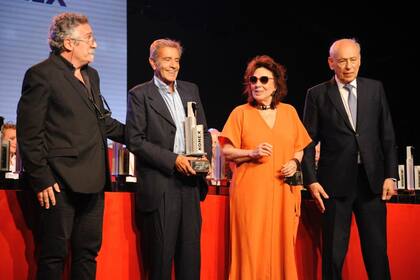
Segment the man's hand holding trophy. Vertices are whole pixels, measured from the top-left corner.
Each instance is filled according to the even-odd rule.
[[[187,102],[187,116],[184,123],[185,140],[186,148],[186,154],[185,154],[189,161],[191,167],[195,172],[197,174],[206,174],[209,172],[210,166],[209,160],[206,158],[206,154],[204,148],[204,128],[202,124],[197,124],[196,113],[197,109],[196,102]]]

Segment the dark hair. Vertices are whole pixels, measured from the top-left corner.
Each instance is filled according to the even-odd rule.
[[[248,103],[254,106],[257,105],[252,95],[251,86],[249,79],[254,73],[256,69],[260,68],[264,68],[272,72],[274,80],[276,86],[276,90],[272,97],[271,107],[275,107],[287,94],[287,86],[285,77],[286,71],[285,67],[275,61],[270,56],[264,55],[254,57],[248,64],[244,76],[244,95],[246,95]]]

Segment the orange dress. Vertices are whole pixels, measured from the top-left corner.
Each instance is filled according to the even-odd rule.
[[[258,162],[250,161],[241,164],[235,169],[230,191],[231,262],[229,275],[229,279],[239,280],[256,279],[297,279],[297,273],[295,255],[295,244],[300,212],[301,194],[300,196],[301,186],[292,187],[284,183],[279,175],[282,165],[294,157],[294,153],[304,149],[311,141],[310,137],[302,124],[296,111],[291,105],[280,103],[277,107],[277,111],[274,125],[271,129],[262,117],[257,109],[247,104],[236,107],[230,115],[221,134],[221,141],[223,145],[223,137],[229,139],[234,147],[244,149],[253,149],[262,142],[267,142],[273,145],[273,152],[271,156],[262,158]]]

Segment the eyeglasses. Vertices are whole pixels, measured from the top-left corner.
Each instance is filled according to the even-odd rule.
[[[69,38],[75,41],[78,41],[83,42],[89,45],[93,45],[96,41],[96,39],[94,35],[92,34],[90,34],[87,39],[71,38]]]
[[[105,98],[100,94],[99,95],[100,99],[101,97],[102,105],[103,103],[105,108],[102,111],[94,101],[95,100],[89,99],[92,103],[96,111],[97,111],[98,117],[101,120],[111,116],[112,114],[112,112]]]
[[[260,84],[267,84],[270,79],[274,79],[272,77],[264,76],[259,77],[259,78],[255,76],[251,76],[249,79],[249,81],[251,84],[255,84],[259,81],[258,80],[262,83]]]

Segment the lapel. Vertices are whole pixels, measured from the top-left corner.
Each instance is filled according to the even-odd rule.
[[[160,94],[160,93],[157,87],[154,83],[152,79],[149,83],[149,89],[148,99],[150,102],[150,106],[154,109],[156,113],[163,117],[166,120],[173,126],[176,127],[174,122],[165,102]]]
[[[357,130],[360,131],[360,127],[362,124],[361,120],[367,120],[369,117],[369,98],[367,85],[364,80],[358,78],[357,81]]]
[[[347,127],[353,131],[354,131],[353,127],[352,127],[345,109],[343,102],[341,98],[340,92],[339,92],[337,83],[335,81],[334,76],[330,82],[329,87],[327,93],[332,103],[343,119]],[[357,102],[359,103],[359,98]]]
[[[91,89],[94,100],[94,102],[99,106],[102,110],[104,105],[101,98],[100,97],[100,92],[98,84],[96,80],[95,80],[91,70],[93,68],[88,67],[87,70],[87,72],[89,76]],[[85,93],[84,96],[86,96]],[[89,99],[88,101],[90,101]]]
[[[57,57],[55,55],[51,55],[51,59],[56,66],[61,69],[64,77],[68,82],[75,90],[76,94],[83,100],[90,110],[91,109],[96,114],[95,109],[93,105],[89,99],[85,91],[84,87],[80,83],[68,69],[66,65]]]
[[[190,96],[189,92],[185,90],[181,81],[178,81],[177,84],[177,90],[179,94],[182,101],[182,102],[184,109],[185,115],[187,115],[187,102],[193,101],[190,97]]]

